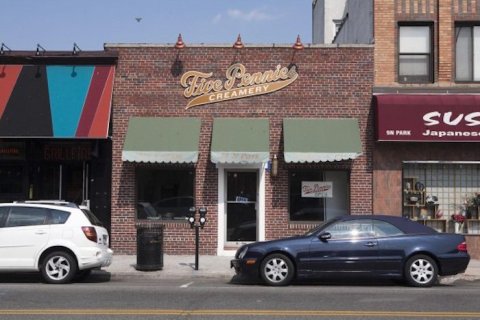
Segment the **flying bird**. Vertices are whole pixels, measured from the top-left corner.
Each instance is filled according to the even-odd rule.
[[[142,19],[142,17],[137,17],[134,19],[138,22],[140,22]]]

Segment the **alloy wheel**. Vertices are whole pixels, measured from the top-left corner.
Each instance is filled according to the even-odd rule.
[[[78,269],[75,258],[67,252],[61,251],[56,251],[49,254],[42,260],[42,264],[40,265],[43,278],[47,283],[58,284],[67,283],[71,281],[76,274]]]
[[[70,263],[65,257],[61,256],[53,256],[47,261],[46,268],[46,272],[50,278],[56,281],[60,281],[64,279],[69,275],[70,271],[71,268]]]
[[[406,272],[406,279],[411,285],[419,287],[428,287],[433,285],[437,279],[438,271],[437,266],[435,262],[431,257],[424,255],[418,255],[409,259],[406,265],[405,274]]]
[[[295,275],[295,267],[292,261],[289,257],[284,254],[280,253],[274,253],[267,256],[262,262],[260,268],[260,274],[265,283],[269,285],[276,286],[284,286],[289,284],[293,279]]]

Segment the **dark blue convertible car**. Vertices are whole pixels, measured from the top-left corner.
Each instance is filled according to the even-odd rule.
[[[438,276],[454,275],[465,271],[470,260],[464,236],[459,234],[440,233],[415,221],[400,217],[376,215],[363,215],[361,216],[344,216],[333,219],[301,236],[270,241],[247,244],[238,249],[235,259],[230,262],[238,274],[260,277],[266,284],[276,286],[288,285],[294,278],[320,278],[350,275],[360,276],[364,275],[390,278],[403,279],[410,285],[420,287],[431,287],[436,281]]]

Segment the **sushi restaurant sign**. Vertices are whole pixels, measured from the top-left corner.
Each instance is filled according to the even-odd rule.
[[[280,90],[294,82],[298,77],[295,65],[284,67],[277,65],[275,69],[269,70],[262,72],[250,73],[246,72],[246,68],[243,64],[237,63],[230,66],[225,73],[226,79],[222,80],[218,79],[212,79],[213,73],[205,73],[197,71],[189,71],[183,74],[180,81],[184,91],[184,97],[188,99],[192,98],[187,104],[186,109],[202,105],[265,94]]]

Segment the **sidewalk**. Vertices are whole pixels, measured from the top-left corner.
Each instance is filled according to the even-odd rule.
[[[163,260],[164,265],[162,270],[154,271],[139,271],[135,269],[136,263],[136,255],[114,255],[113,263],[108,267],[102,269],[111,273],[113,277],[132,276],[149,277],[163,279],[193,278],[197,277],[212,278],[220,278],[231,279],[235,274],[234,269],[230,269],[230,261],[234,257],[214,256],[199,256],[199,270],[195,270],[195,255],[164,255]]]
[[[133,276],[163,279],[196,278],[200,277],[207,278],[223,278],[228,280],[232,278],[235,274],[234,270],[230,268],[230,261],[234,257],[214,256],[199,256],[199,270],[194,270],[195,266],[195,259],[194,255],[164,255],[163,259],[164,265],[163,270],[153,271],[139,271],[135,269],[136,259],[136,255],[115,255],[112,264],[108,267],[104,268],[104,270],[111,273],[113,277],[129,277]],[[480,280],[480,260],[473,260],[472,258],[465,273],[460,275],[454,276],[444,280],[448,283],[459,279],[472,280]]]

